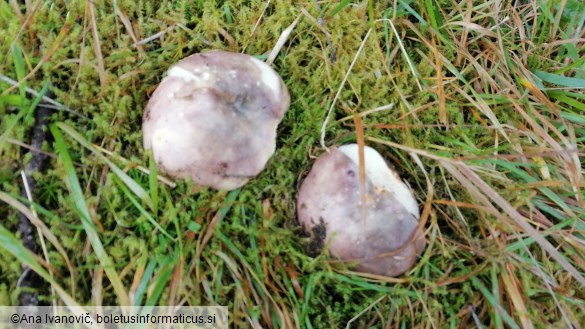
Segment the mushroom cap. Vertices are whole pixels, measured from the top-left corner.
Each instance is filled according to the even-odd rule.
[[[331,254],[345,261],[354,262],[358,271],[388,276],[398,276],[409,270],[426,246],[424,238],[417,233],[419,209],[411,191],[393,170],[389,168],[379,153],[372,148],[364,146],[364,160],[366,169],[365,192],[365,205],[362,205],[359,177],[358,145],[351,144],[332,149],[318,158],[302,184],[298,195],[297,208],[299,222],[312,237],[327,245]]]
[[[275,150],[276,142],[276,129],[290,105],[290,96],[284,83],[277,73],[267,64],[248,55],[215,50],[190,56],[173,65],[152,96],[146,107],[143,118],[144,148],[152,150],[156,162],[161,171],[175,178],[189,178],[198,184],[222,190],[236,189],[260,173]]]

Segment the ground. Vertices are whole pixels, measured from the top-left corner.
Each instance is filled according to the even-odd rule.
[[[126,1],[10,1],[0,2],[0,174],[0,305],[21,304],[23,293],[38,298],[40,304],[228,305],[231,327],[272,328],[294,327],[303,328],[580,328],[585,322],[585,212],[583,166],[585,137],[585,5],[579,0],[472,1],[432,0],[358,1]],[[242,52],[266,60],[276,47],[273,67],[282,77],[291,93],[291,106],[278,129],[277,150],[264,171],[242,188],[228,193],[199,187],[189,181],[166,182],[142,147],[141,123],[144,106],[169,66],[187,55],[212,49]],[[325,147],[363,140],[365,144],[376,148],[410,185],[420,204],[427,247],[414,269],[397,279],[356,273],[314,246],[295,220],[295,197],[302,178]],[[40,141],[32,136],[41,112],[39,93],[53,100]],[[34,221],[28,236],[21,226],[21,211]],[[39,169],[31,165],[41,149],[48,156]],[[36,182],[30,198],[21,197],[24,184]],[[23,264],[39,275],[23,274]],[[24,247],[33,244],[37,257]],[[23,278],[32,284],[23,288]]]

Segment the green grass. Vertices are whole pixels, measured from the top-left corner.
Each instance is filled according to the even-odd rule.
[[[577,0],[495,1],[410,0],[392,1],[310,1],[292,4],[288,1],[121,1],[33,2],[27,6],[16,1],[0,2],[0,246],[0,304],[17,304],[22,263],[43,277],[38,296],[43,304],[88,305],[229,305],[231,328],[558,328],[585,324],[585,181],[583,173],[585,152],[585,46],[584,42],[585,6]],[[218,192],[183,181],[172,182],[161,175],[142,145],[141,121],[144,107],[168,67],[189,54],[212,49],[243,52],[266,60],[281,34],[300,16],[273,63],[291,92],[291,107],[278,129],[277,150],[264,171],[238,191]],[[359,114],[366,143],[380,151],[411,185],[420,203],[428,246],[416,267],[400,279],[357,274],[322,253],[312,254],[309,240],[296,222],[295,203],[299,182],[325,147],[356,141],[358,137],[354,116]],[[30,159],[29,146],[36,107],[51,90],[57,103],[42,151],[51,154],[44,172],[35,175],[37,185],[32,200],[20,198],[21,171]],[[36,256],[24,248],[17,232],[20,211],[37,224],[39,244],[47,244]]]

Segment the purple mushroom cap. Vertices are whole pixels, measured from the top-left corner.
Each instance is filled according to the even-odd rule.
[[[277,127],[290,105],[290,97],[284,82],[272,68],[263,62],[245,54],[217,51],[211,51],[192,55],[173,65],[152,96],[146,107],[143,118],[144,148],[152,150],[156,162],[161,171],[174,178],[184,179],[188,178],[198,184],[221,190],[232,190],[238,188],[260,173],[275,150]]]
[[[426,245],[424,238],[417,229],[420,215],[417,203],[410,189],[386,163],[379,153],[370,147],[364,147],[365,171],[364,198],[361,194],[359,175],[359,149],[357,144],[349,144],[331,150],[317,159],[310,172],[301,185],[297,202],[298,219],[306,231],[315,239],[321,239],[332,255],[342,260],[355,264],[356,271],[388,276],[399,276],[410,269]]]

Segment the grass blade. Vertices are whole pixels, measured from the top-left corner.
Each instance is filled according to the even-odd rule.
[[[118,179],[116,179],[116,182],[119,186],[122,192],[129,198],[132,203],[148,221],[160,231],[164,235],[175,242],[177,239],[172,237],[152,216],[148,213],[132,195],[124,185],[120,183]]]
[[[107,164],[110,168],[124,183],[128,188],[147,204],[152,210],[153,206],[151,198],[145,190],[129,176],[100,152],[90,143],[87,140],[71,127],[63,123],[57,123],[56,126],[69,135],[73,138],[83,146],[94,153],[98,158]]]
[[[71,273],[70,277],[71,279],[71,286],[74,287],[75,281],[75,272],[70,260],[65,250],[59,242],[57,238],[51,230],[40,220],[34,215],[30,209],[16,199],[4,192],[0,191],[0,199],[10,205],[28,218],[30,222],[34,225],[53,246],[59,253],[63,258],[68,268]]]
[[[483,295],[496,311],[500,315],[507,325],[514,329],[520,329],[513,319],[500,304],[495,296],[492,294],[490,292],[475,276],[471,276],[471,280],[474,286],[480,290]]]
[[[78,307],[79,305],[75,301],[50,275],[40,263],[41,262],[39,258],[29,250],[23,246],[22,242],[18,239],[10,232],[0,225],[0,248],[3,249],[12,255],[23,264],[31,269],[45,280],[50,283],[66,305],[70,307]]]
[[[80,217],[81,222],[94,251],[109,279],[118,298],[119,305],[130,305],[130,301],[127,293],[125,290],[120,278],[114,268],[114,264],[102,245],[96,230],[90,218],[90,213],[82,190],[70,155],[61,133],[57,125],[51,125],[50,129],[55,140],[56,147],[62,163],[65,168],[67,185],[73,199],[75,207]]]
[[[351,1],[347,0],[343,0],[339,3],[331,10],[330,15],[331,16],[333,17],[334,16],[338,13],[342,11],[344,9],[349,5]]]
[[[12,51],[14,64],[16,75],[18,81],[22,81],[25,76],[25,63],[23,55],[21,50],[17,44],[12,44]],[[21,83],[18,87],[20,96],[23,100],[26,98],[26,87],[25,83]]]
[[[561,86],[572,88],[585,88],[585,79],[567,77],[538,70],[534,70],[533,73],[539,78],[544,81]]]

